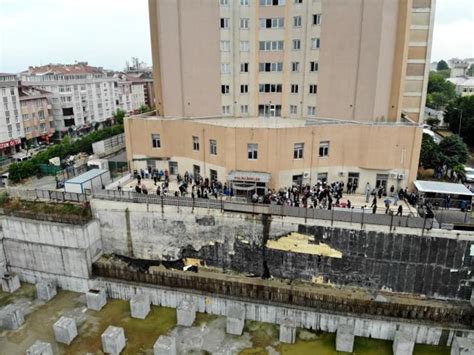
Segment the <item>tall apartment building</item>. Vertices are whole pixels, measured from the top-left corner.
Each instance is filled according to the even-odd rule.
[[[146,89],[146,82],[135,78],[125,74],[119,74],[114,75],[117,81],[116,90],[116,106],[130,114],[137,113],[142,106],[146,105],[145,95]]]
[[[116,80],[108,77],[102,68],[93,67],[84,62],[69,65],[61,64],[50,64],[38,67],[31,67],[20,75],[23,85],[45,90],[52,93],[52,107],[56,130],[64,131],[73,126],[79,129],[89,127],[95,124],[103,122],[111,118],[117,107],[115,90]]]
[[[20,97],[18,89],[18,82],[14,74],[0,73],[0,152],[0,156],[10,156],[20,149],[22,140],[25,136],[24,131],[22,117],[20,109]]]
[[[313,183],[318,179],[356,181],[361,188],[367,181],[373,187],[379,185],[407,186],[416,176],[421,138],[420,124],[425,101],[433,27],[435,0],[206,0],[196,1],[174,0],[149,0],[150,22],[157,117],[135,117],[127,121],[128,152],[130,161],[137,167],[148,163],[160,166],[167,162],[174,171],[189,170],[228,181],[236,187],[287,186],[294,182]]]
[[[41,141],[49,141],[55,131],[54,122],[54,118],[52,112],[52,107],[51,102],[52,94],[43,90],[30,87],[20,86],[19,87],[20,104],[25,134],[25,139],[35,145]]]

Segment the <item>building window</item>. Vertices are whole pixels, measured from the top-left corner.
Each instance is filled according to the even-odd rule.
[[[230,92],[229,85],[221,85],[221,93],[224,94],[229,94]]]
[[[257,160],[258,158],[258,144],[248,144],[248,159],[251,160]]]
[[[301,27],[302,25],[302,20],[301,16],[294,16],[293,19],[293,27]]]
[[[259,47],[260,51],[279,51],[283,50],[284,46],[284,42],[282,41],[260,41],[259,43]]]
[[[308,116],[315,116],[316,114],[316,107],[314,106],[308,106],[307,108],[307,112]]]
[[[223,106],[222,107],[222,111],[224,115],[230,115],[230,107],[229,105],[225,105]]]
[[[230,41],[226,41],[228,40],[224,41],[221,41],[220,44],[220,50],[224,52],[229,52],[230,50]]]
[[[229,63],[221,63],[221,74],[229,74],[230,72],[230,67]]]
[[[193,146],[193,150],[195,151],[199,151],[199,137],[195,136],[192,137]]]
[[[249,0],[240,0],[240,5],[243,6],[249,6]]]
[[[319,63],[317,61],[314,61],[310,62],[310,70],[311,72],[315,72],[319,70]]]
[[[220,5],[224,6],[228,6],[229,4],[229,0],[220,0]]]
[[[245,63],[241,63],[240,66],[240,71],[243,72],[248,72],[249,64],[248,62],[243,62]]]
[[[259,92],[262,93],[281,93],[282,91],[282,84],[259,84]]]
[[[248,105],[241,105],[241,114],[248,114]]]
[[[309,85],[309,94],[317,94],[317,85],[313,84]]]
[[[217,170],[211,169],[210,170],[210,180],[213,181],[217,181],[218,179],[218,177]]]
[[[294,4],[299,5],[297,4],[302,4],[303,2],[303,0],[294,0]]]
[[[243,29],[248,29],[249,27],[249,19],[247,18],[241,18],[240,21],[240,28]]]
[[[298,93],[298,84],[291,84],[291,93],[294,94]]]
[[[217,155],[217,144],[216,140],[212,139],[210,139],[210,154],[213,155]]]
[[[220,28],[223,29],[228,29],[229,27],[229,18],[220,18]]]
[[[319,155],[320,157],[324,157],[328,156],[329,152],[329,141],[321,141],[319,147]]]
[[[153,134],[151,135],[152,143],[152,147],[155,148],[161,148],[161,143],[160,134]]]
[[[242,85],[240,87],[240,91],[243,95],[244,94],[248,93],[248,85],[246,84]]]
[[[304,143],[295,143],[294,146],[294,153],[293,158],[296,159],[302,159],[303,157],[304,147]]]
[[[280,6],[285,5],[285,0],[260,0],[260,6]]]
[[[312,38],[311,41],[311,48],[312,50],[319,49],[320,47],[320,38]]]
[[[284,18],[261,18],[259,19],[260,29],[271,29],[284,28]]]
[[[301,41],[298,39],[294,39],[293,42],[293,50],[300,50],[301,45]]]
[[[313,25],[320,25],[321,19],[321,14],[314,14],[313,17]]]
[[[298,72],[299,70],[299,64],[301,63],[297,62],[292,62],[292,72]]]
[[[290,105],[290,114],[297,114],[297,105]]]
[[[266,63],[259,63],[259,71],[262,72],[281,72],[283,69],[283,63],[281,62],[276,62],[270,63],[272,62],[268,62]]]
[[[249,50],[249,41],[240,41],[240,50],[243,52],[248,52]]]

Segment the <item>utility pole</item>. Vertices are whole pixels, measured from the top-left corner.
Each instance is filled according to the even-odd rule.
[[[460,109],[458,109],[460,113],[459,122],[459,126],[458,135],[460,136],[461,131],[462,117],[463,111]]]

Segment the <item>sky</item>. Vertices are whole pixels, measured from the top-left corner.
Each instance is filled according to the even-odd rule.
[[[147,0],[0,0],[0,72],[10,72],[15,73],[25,70],[30,66],[52,63],[73,63],[77,61],[86,61],[95,66],[101,66],[105,68],[119,70],[125,68],[125,61],[134,56],[151,65],[151,57]],[[432,61],[457,57],[461,58],[474,57],[474,0],[437,0],[435,27],[433,39]]]

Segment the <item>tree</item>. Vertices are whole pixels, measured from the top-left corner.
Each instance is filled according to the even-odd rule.
[[[444,165],[449,169],[453,169],[457,166],[466,163],[469,157],[468,149],[466,145],[458,135],[452,135],[445,138],[440,142],[439,147],[439,152],[440,163]]]
[[[440,122],[440,119],[436,117],[428,117],[430,118],[426,119],[426,123],[431,126],[434,127],[438,126]]]
[[[460,134],[468,145],[474,147],[474,95],[459,97],[455,100],[451,101],[447,106],[445,112],[444,120],[448,123],[450,128],[453,132],[458,133],[459,131],[459,125],[461,125],[461,130]]]
[[[456,97],[455,85],[449,82],[440,74],[436,72],[430,72],[427,93],[427,106],[438,110],[443,108],[452,100]]]
[[[118,108],[114,114],[113,115],[114,119],[116,120],[117,124],[123,124],[123,121],[126,113],[125,111]]]
[[[449,69],[449,67],[446,61],[442,60],[440,60],[437,64],[437,71]]]
[[[474,64],[471,64],[468,70],[467,71],[467,75],[470,76],[474,76]]]
[[[422,139],[421,149],[420,154],[420,166],[423,166],[425,168],[436,168],[439,164],[439,146],[434,142],[433,138],[429,135],[424,133]]]
[[[141,105],[139,109],[140,113],[144,113],[149,112],[151,111],[150,107],[146,106],[148,105],[142,104],[144,105]]]

